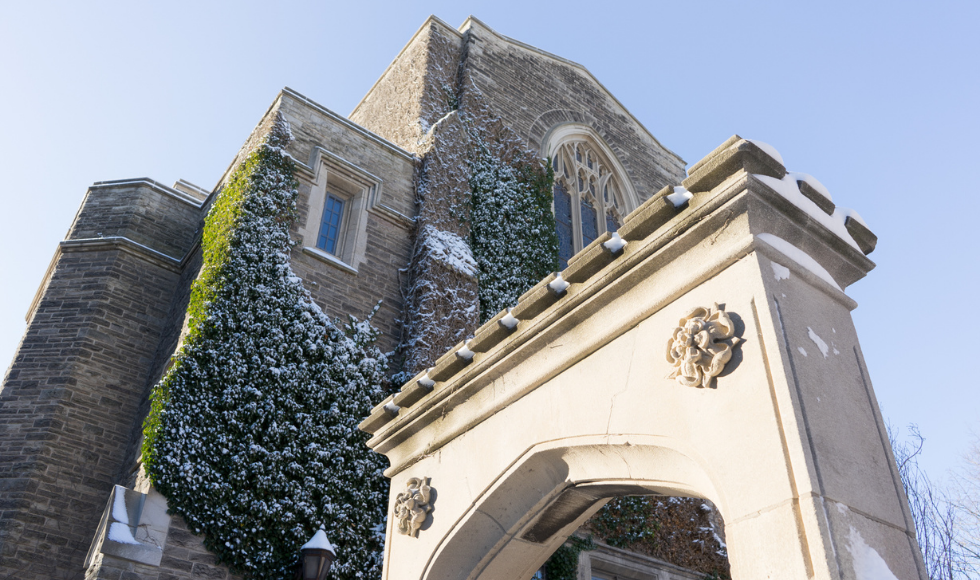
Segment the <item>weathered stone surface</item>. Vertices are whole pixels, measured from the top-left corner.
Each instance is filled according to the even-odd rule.
[[[578,123],[588,126],[602,138],[623,165],[642,202],[666,185],[679,182],[684,177],[684,161],[661,144],[582,66],[500,35],[472,16],[461,27],[464,36],[463,71],[486,98],[490,106],[525,143],[528,149],[540,152],[547,143],[548,133],[558,126],[567,123]]]
[[[218,580],[237,580],[241,577],[232,573],[224,566],[217,563],[213,555],[204,546],[200,537],[196,536],[189,531],[183,519],[178,516],[173,516],[170,525],[166,544],[160,566],[151,566],[100,554],[89,568],[84,576],[84,580],[108,580],[129,578],[143,580],[196,580],[203,578]]]
[[[855,240],[861,249],[866,255],[871,253],[875,250],[877,242],[877,236],[860,221],[848,215],[845,220],[845,226],[848,232]]]
[[[425,147],[422,142],[431,127],[455,107],[457,95],[457,77],[462,41],[461,34],[437,18],[430,17],[349,116],[351,120],[391,141],[407,150],[421,155]]]
[[[709,191],[742,169],[745,173],[766,175],[779,179],[786,175],[786,170],[779,161],[773,158],[754,143],[735,135],[689,170],[689,175],[681,184],[691,192]]]
[[[58,252],[28,322],[28,327],[0,390],[0,486],[7,503],[0,515],[1,575],[22,578],[77,578],[83,574],[82,563],[113,484],[123,477],[127,455],[134,443],[139,414],[152,381],[159,342],[179,280],[179,273],[117,248],[98,246],[87,251]],[[69,235],[70,240],[95,237],[135,237],[138,244],[179,260],[194,241],[201,208],[149,182],[99,184],[90,189]]]

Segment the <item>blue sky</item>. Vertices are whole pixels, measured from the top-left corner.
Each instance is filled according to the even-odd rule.
[[[692,164],[734,133],[770,143],[780,151],[789,169],[812,174],[828,187],[837,203],[858,210],[879,237],[875,271],[847,291],[860,305],[853,315],[883,413],[897,426],[916,421],[927,439],[924,464],[937,477],[956,464],[971,430],[980,431],[980,356],[973,337],[980,251],[976,176],[980,106],[980,2],[635,2],[348,2],[173,2],[3,3],[0,9],[0,107],[6,112],[4,140],[0,141],[0,272],[0,358],[8,365],[25,327],[24,315],[59,241],[63,239],[88,185],[95,181],[147,176],[170,185],[180,177],[210,190],[278,91],[285,85],[346,116],[430,13],[457,27],[471,13],[502,33],[585,65],[661,142]]]

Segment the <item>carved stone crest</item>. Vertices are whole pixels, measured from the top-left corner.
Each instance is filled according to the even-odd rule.
[[[400,493],[396,496],[396,502],[394,508],[394,516],[397,522],[398,530],[400,534],[416,537],[427,515],[432,508],[430,504],[432,489],[429,485],[430,478],[410,478],[407,483],[407,490]]]
[[[667,344],[666,358],[675,368],[668,378],[674,378],[683,386],[711,387],[713,379],[720,374],[731,358],[733,349],[741,340],[734,336],[734,325],[724,307],[715,303],[714,308],[697,307],[681,320]]]

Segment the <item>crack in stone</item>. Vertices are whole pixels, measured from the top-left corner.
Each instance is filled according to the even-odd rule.
[[[626,376],[623,387],[620,391],[614,393],[610,399],[610,407],[607,419],[606,433],[608,438],[610,429],[611,421],[615,406],[615,401],[617,397],[628,390],[630,381],[632,365],[635,356],[636,342],[635,334],[631,337],[632,345]]]

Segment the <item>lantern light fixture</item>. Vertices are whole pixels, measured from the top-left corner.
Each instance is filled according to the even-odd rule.
[[[301,555],[299,569],[296,576],[297,580],[324,580],[336,556],[335,549],[327,538],[323,525],[319,529],[307,543],[300,548]]]

